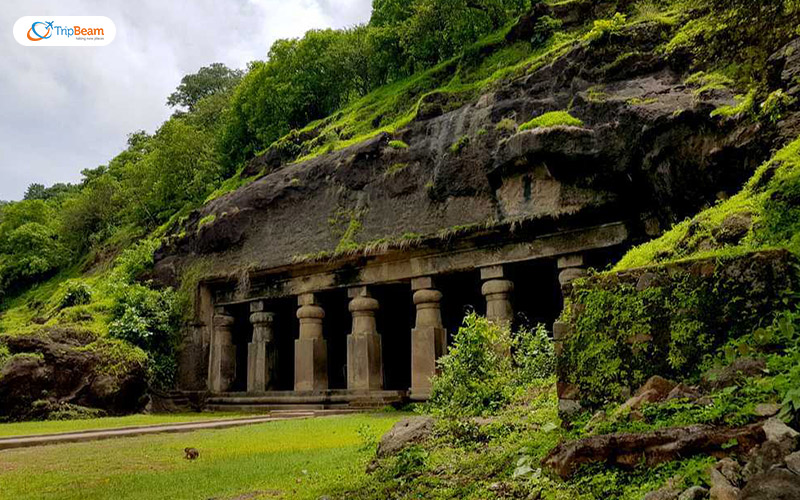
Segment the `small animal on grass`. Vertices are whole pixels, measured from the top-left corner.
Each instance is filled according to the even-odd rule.
[[[188,447],[184,449],[185,455],[185,459],[190,460],[194,460],[198,458],[199,456],[199,451],[194,448]]]

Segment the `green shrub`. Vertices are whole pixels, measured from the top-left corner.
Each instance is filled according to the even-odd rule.
[[[109,333],[112,337],[126,341],[145,351],[150,359],[148,365],[150,383],[159,387],[170,387],[173,383],[175,371],[175,357],[182,316],[181,302],[178,294],[171,289],[155,290],[141,284],[123,285],[116,290],[117,296],[111,312],[112,320],[109,326]]]
[[[557,111],[545,113],[519,126],[519,131],[523,131],[538,128],[544,128],[558,126],[574,126],[578,127],[583,126],[583,122],[581,120],[574,117],[567,111]]]
[[[592,29],[584,36],[584,40],[591,44],[600,43],[598,42],[604,41],[611,35],[619,32],[624,28],[627,23],[627,18],[624,14],[616,13],[613,18],[609,19],[595,20]]]
[[[59,302],[59,309],[62,309],[90,303],[92,297],[92,293],[90,288],[87,284],[80,281],[69,281],[66,285],[65,289]]]
[[[406,149],[409,147],[408,144],[400,140],[393,140],[388,143],[389,147],[393,148],[394,149]]]
[[[511,348],[511,338],[509,330],[498,326],[472,312],[464,319],[464,323],[455,336],[447,354],[439,360],[440,374],[433,378],[433,382],[430,405],[434,413],[444,416],[451,417],[466,415],[479,415],[494,412],[503,407],[510,399],[512,371],[511,358],[506,354]]]
[[[542,324],[532,330],[519,330],[514,337],[514,351],[515,377],[518,383],[523,385],[552,376],[555,372],[556,360],[553,341]]]

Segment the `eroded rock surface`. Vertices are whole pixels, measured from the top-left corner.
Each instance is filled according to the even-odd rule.
[[[480,232],[510,239],[502,224],[516,223],[516,234],[558,232],[569,228],[626,220],[635,233],[646,218],[650,227],[666,227],[692,213],[722,192],[733,193],[765,158],[768,148],[757,125],[709,116],[716,107],[734,103],[733,93],[725,91],[699,95],[684,83],[685,75],[655,50],[671,28],[646,22],[595,45],[579,44],[552,62],[501,84],[474,101],[453,109],[445,93],[427,95],[415,120],[395,134],[381,134],[352,147],[295,164],[273,149],[249,164],[248,173],[265,172],[259,180],[208,203],[173,230],[172,240],[157,253],[157,274],[163,281],[174,281],[188,261],[213,253],[218,276],[244,269],[274,269],[293,263],[293,258],[334,251],[341,237],[340,224],[357,221],[359,230],[354,239],[362,243],[411,234],[422,235],[418,246],[452,244],[433,237],[447,228],[495,225]],[[581,127],[558,126],[518,132],[515,127],[546,112],[567,110],[584,123]],[[731,238],[737,237],[745,221],[731,221]],[[410,147],[398,150],[389,146],[390,140],[402,140]],[[465,137],[470,139],[462,149],[452,147]]]
[[[137,411],[145,404],[146,378],[144,364],[134,360],[115,359],[102,340],[98,340],[93,334],[70,329],[52,329],[36,335],[8,336],[2,338],[13,356],[0,368],[0,418],[20,419],[25,418],[46,418],[51,413],[71,405],[102,410],[112,414]]]
[[[628,468],[632,468],[643,462],[653,465],[701,453],[708,454],[728,454],[736,452],[744,453],[767,439],[762,424],[753,424],[742,428],[718,428],[702,425],[662,429],[641,433],[626,433],[594,436],[560,444],[546,456],[542,463],[564,478],[571,476],[581,465],[593,463],[606,463]],[[734,439],[736,446],[727,447]]]
[[[397,423],[382,437],[377,450],[377,455],[379,458],[392,455],[400,451],[407,446],[412,444],[421,442],[430,436],[433,431],[435,420],[429,417],[411,417],[402,419]]]

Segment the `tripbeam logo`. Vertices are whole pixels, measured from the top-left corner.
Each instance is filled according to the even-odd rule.
[[[13,29],[14,38],[22,45],[29,46],[103,46],[112,42],[116,34],[116,28],[113,22],[109,18],[102,16],[26,16],[17,20]]]

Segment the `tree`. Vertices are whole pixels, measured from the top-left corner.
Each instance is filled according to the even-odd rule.
[[[214,63],[209,66],[203,67],[196,73],[184,76],[176,90],[166,99],[169,107],[183,107],[193,112],[195,106],[202,98],[219,93],[228,92],[238,84],[244,73],[240,70],[233,70],[220,63]]]

